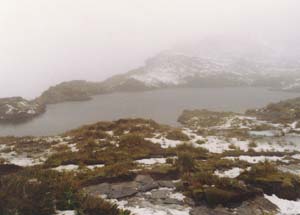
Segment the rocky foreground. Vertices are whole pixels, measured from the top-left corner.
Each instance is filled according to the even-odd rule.
[[[247,112],[247,114],[239,114],[228,112],[214,112],[206,110],[187,110],[178,118],[183,127],[177,128],[158,124],[152,120],[138,119],[124,119],[113,122],[101,122],[79,128],[58,136],[48,137],[0,137],[0,214],[85,214],[89,215],[100,214],[110,215],[123,214],[194,215],[217,214],[221,215],[234,214],[300,214],[300,208],[300,165],[300,120],[297,107],[280,109],[272,105],[265,108]],[[272,112],[274,118],[268,120]]]

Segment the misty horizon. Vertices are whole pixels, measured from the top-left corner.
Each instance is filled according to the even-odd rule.
[[[220,3],[220,1],[196,1],[192,0],[187,3],[180,1],[135,1],[127,2],[109,1],[91,1],[87,4],[80,1],[40,1],[30,0],[25,2],[11,1],[4,1],[0,3],[1,12],[0,29],[1,34],[0,49],[0,97],[21,96],[28,98],[34,98],[49,87],[64,81],[76,80],[101,81],[114,75],[128,72],[130,70],[143,66],[146,60],[165,50],[196,43],[202,39],[212,37],[228,37],[252,39],[272,47],[283,47],[290,52],[299,53],[299,30],[294,22],[299,19],[298,10],[299,3],[293,0],[285,1],[228,1]]]

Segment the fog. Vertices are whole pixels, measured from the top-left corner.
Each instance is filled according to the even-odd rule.
[[[300,2],[295,0],[185,0],[92,0],[1,0],[0,5],[0,97],[21,95],[27,98],[33,98],[51,85],[67,80],[80,79],[100,81],[114,74],[123,73],[129,70],[142,65],[146,59],[163,50],[174,47],[212,35],[239,35],[257,39],[273,46],[282,45],[287,45],[294,51],[299,49],[300,32],[299,28],[300,12],[299,14]]]

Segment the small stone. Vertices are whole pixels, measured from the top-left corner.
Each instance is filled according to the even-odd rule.
[[[171,188],[175,188],[176,187],[174,183],[171,181],[158,181],[159,188],[160,187]]]

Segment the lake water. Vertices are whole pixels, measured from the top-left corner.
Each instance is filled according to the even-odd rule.
[[[198,88],[196,89],[173,89],[134,93],[119,93],[95,96],[93,100],[84,102],[70,102],[48,106],[46,113],[26,123],[14,125],[0,125],[0,136],[11,135],[19,136],[30,135],[53,135],[87,124],[105,120],[115,120],[121,118],[137,117],[150,118],[164,124],[177,125],[177,119],[184,109],[200,109],[204,108],[212,110],[242,112],[250,108],[262,107],[271,102],[278,102],[278,101],[299,96],[300,94],[272,91],[262,88]]]

